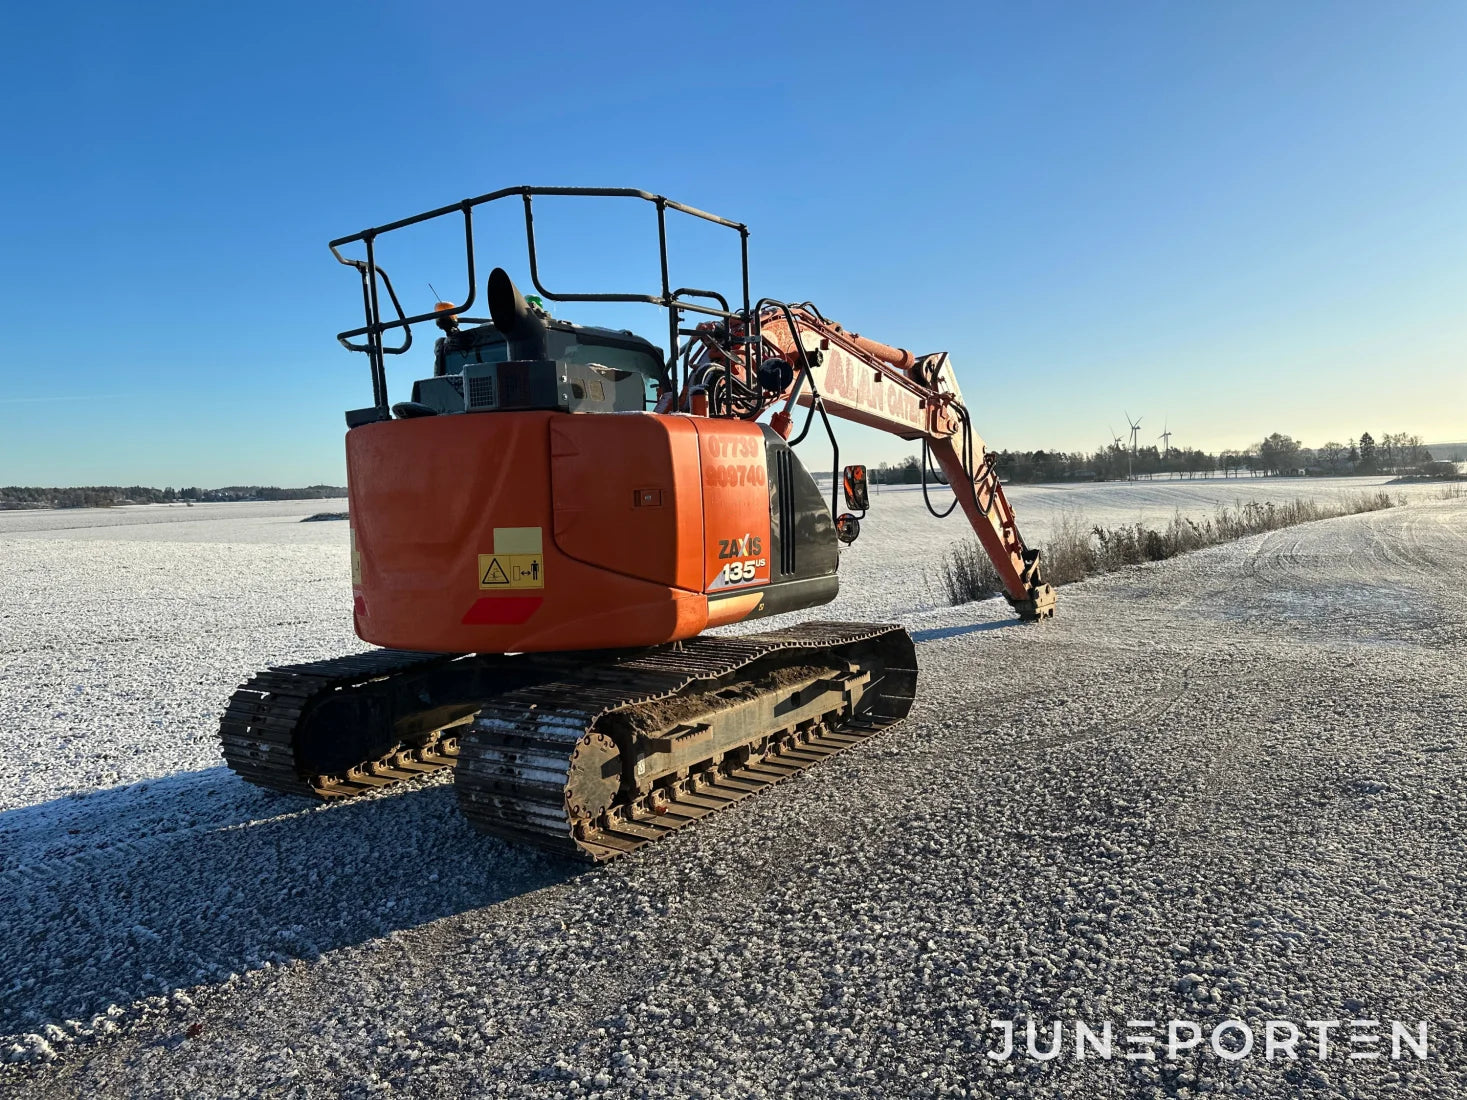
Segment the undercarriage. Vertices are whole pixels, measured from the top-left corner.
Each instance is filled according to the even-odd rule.
[[[271,789],[329,799],[356,795],[452,767],[461,811],[481,831],[585,860],[602,861],[627,853],[835,755],[904,719],[911,706],[917,675],[914,646],[906,630],[893,625],[808,622],[785,630],[735,636],[709,636],[638,651],[462,656],[381,650],[334,660],[277,668],[259,674],[235,693],[220,727],[225,759],[242,778]]]

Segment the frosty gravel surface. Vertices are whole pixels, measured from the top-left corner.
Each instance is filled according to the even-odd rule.
[[[24,1096],[1312,1096],[1467,1096],[1461,969],[1467,943],[1462,726],[1467,715],[1467,505],[1418,494],[1408,507],[1297,527],[1062,589],[1058,618],[1040,626],[1013,625],[1002,603],[940,608],[931,588],[938,547],[963,529],[925,518],[919,494],[885,492],[843,567],[844,594],[819,617],[898,618],[917,637],[923,688],[911,720],[890,733],[630,858],[590,871],[473,834],[457,817],[448,780],[322,807],[248,788],[220,765],[213,735],[223,700],[258,665],[351,652],[344,524],[299,524],[320,501],[125,525],[45,527],[0,525],[0,716],[10,734],[0,746],[0,1037],[0,1094]],[[1428,1019],[1428,1061],[1248,1060],[989,1062],[991,1019]],[[1045,494],[1129,520],[1211,508],[1146,484],[1014,491],[1029,537],[1046,522]],[[1247,480],[1208,490],[1230,503]]]

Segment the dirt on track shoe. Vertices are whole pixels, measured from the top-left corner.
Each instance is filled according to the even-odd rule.
[[[462,656],[383,649],[329,660],[272,668],[256,675],[234,693],[222,718],[220,732],[223,755],[229,767],[248,782],[277,791],[328,799],[355,795],[453,766],[458,751],[458,732],[478,707],[443,706],[399,716],[403,700],[413,701],[415,689],[432,680],[461,679],[470,670],[482,679],[482,670],[461,668]]]
[[[914,644],[905,629],[896,625],[813,622],[778,631],[738,636],[702,637],[634,655],[587,661],[562,678],[510,692],[488,702],[462,733],[455,782],[460,808],[474,825],[487,833],[598,862],[622,855],[792,776],[901,721],[910,711],[918,678]]]

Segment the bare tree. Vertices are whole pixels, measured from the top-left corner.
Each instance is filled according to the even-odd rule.
[[[1403,446],[1405,453],[1405,463],[1412,468],[1417,468],[1431,461],[1431,456],[1419,435],[1410,434],[1404,435]]]
[[[1379,464],[1383,472],[1394,473],[1401,461],[1401,445],[1402,435],[1398,433],[1383,433],[1377,445],[1377,455]]]
[[[1301,445],[1291,437],[1275,432],[1258,445],[1257,452],[1259,463],[1264,471],[1282,474],[1295,472],[1299,469]]]

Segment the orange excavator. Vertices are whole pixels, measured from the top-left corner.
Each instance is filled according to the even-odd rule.
[[[857,539],[869,501],[864,467],[840,467],[832,415],[921,442],[924,496],[934,460],[989,557],[1018,616],[1032,620],[1053,615],[1054,589],[1042,579],[1038,550],[1025,547],[990,454],[973,428],[947,353],[916,355],[845,330],[810,304],[750,299],[746,226],[641,190],[511,187],[330,242],[335,257],[360,275],[365,323],[338,336],[370,363],[374,404],[345,414],[355,632],[378,649],[353,656],[262,671],[234,693],[220,726],[227,764],[251,783],[320,798],[348,797],[451,766],[461,811],[482,831],[588,860],[612,859],[734,803],[902,720],[912,705],[918,674],[913,641],[900,625],[809,621],[758,634],[707,630],[821,605],[837,596],[839,548]],[[661,263],[660,293],[555,293],[541,283],[533,203],[544,196],[630,199],[655,208]],[[377,255],[384,236],[435,219],[462,219],[467,277],[463,300],[409,315]],[[743,272],[741,300],[674,284],[668,266],[667,221],[676,215],[715,224],[738,234]],[[529,273],[538,296],[526,298],[500,267],[486,281],[487,318],[469,315],[477,296],[473,212],[503,200],[522,202]],[[574,324],[552,317],[543,302],[643,302],[667,311],[668,354],[632,332]],[[385,361],[411,349],[414,325],[437,327],[432,374],[414,383],[410,401],[389,402]],[[795,454],[818,418],[835,454],[829,499]]]

